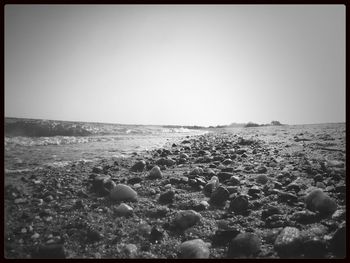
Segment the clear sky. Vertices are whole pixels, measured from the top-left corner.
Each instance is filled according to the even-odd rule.
[[[345,122],[345,5],[337,5],[147,5],[5,5],[5,117],[15,117],[136,124],[213,125],[247,122],[268,123],[274,120],[289,124],[299,124],[333,122]]]

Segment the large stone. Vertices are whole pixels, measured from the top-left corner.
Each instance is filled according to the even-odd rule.
[[[160,195],[159,200],[159,202],[164,204],[168,203],[172,203],[174,200],[175,196],[175,192],[172,190],[170,190]]]
[[[227,258],[241,258],[252,257],[256,255],[257,255],[260,250],[261,243],[261,239],[255,234],[251,233],[240,233],[233,239],[229,245],[227,256]]]
[[[335,232],[333,235],[332,239],[330,241],[330,248],[337,258],[345,258],[346,254],[346,225],[344,224],[342,224]]]
[[[174,219],[173,222],[174,227],[181,231],[193,226],[201,220],[201,215],[197,212],[193,210],[183,210],[178,213]]]
[[[300,231],[297,228],[293,227],[285,227],[281,232],[276,239],[274,243],[274,247],[275,249],[278,253],[280,257],[297,257],[301,255],[302,253],[302,247]]]
[[[134,202],[137,201],[137,192],[135,191],[130,187],[124,184],[118,184],[111,190],[110,194],[110,198],[115,201],[130,201]]]
[[[219,173],[218,173],[217,177],[218,177],[220,181],[224,181],[230,179],[233,174],[228,172],[221,172]]]
[[[313,211],[318,212],[323,215],[332,215],[337,209],[337,205],[335,201],[326,194],[320,189],[315,189],[306,196],[305,200],[306,206],[309,210]]]
[[[180,246],[179,251],[179,258],[184,259],[195,259],[199,258],[203,259],[205,258],[209,258],[210,252],[209,250],[210,244],[209,244],[205,242],[201,239],[193,239],[195,240],[191,240],[183,242]]]
[[[255,180],[256,180],[257,183],[263,185],[267,183],[268,182],[268,178],[265,174],[261,174],[257,176]]]

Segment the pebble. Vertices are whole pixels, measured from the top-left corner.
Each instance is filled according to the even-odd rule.
[[[184,259],[193,259],[200,258],[202,259],[209,258],[210,253],[209,248],[210,244],[209,244],[205,242],[201,239],[192,239],[194,240],[189,240],[182,243],[179,248],[179,258]]]
[[[224,206],[226,201],[227,199],[228,201],[229,195],[230,195],[228,190],[224,187],[223,186],[219,186],[217,189],[212,192],[209,203],[216,206]]]
[[[248,200],[248,196],[244,195],[240,195],[236,197],[230,202],[229,210],[234,212],[237,214],[242,214],[246,212],[248,208],[249,203]]]
[[[200,221],[202,216],[197,212],[193,210],[183,210],[178,213],[173,221],[174,226],[180,230],[184,230],[188,228],[193,226]]]
[[[170,190],[160,195],[159,200],[159,202],[164,204],[168,203],[172,203],[173,202],[175,197],[175,193],[174,190]]]
[[[29,201],[25,198],[18,198],[14,200],[15,205],[16,204],[21,204],[26,203]]]
[[[242,258],[255,256],[260,251],[261,241],[261,240],[256,234],[246,232],[248,233],[241,233],[239,234],[230,242],[227,255],[227,258]]]
[[[316,211],[323,215],[332,215],[337,209],[337,205],[335,201],[326,194],[320,189],[315,189],[307,195],[305,199],[306,207],[310,210],[316,212]]]
[[[274,247],[275,249],[278,253],[280,257],[290,257],[299,256],[302,252],[302,248],[300,231],[296,228],[294,227],[290,227],[286,226],[281,232],[276,239],[274,243]]]
[[[149,174],[148,178],[151,179],[161,179],[162,177],[162,173],[159,166],[154,166],[149,173]]]
[[[195,206],[194,210],[198,211],[202,211],[207,210],[210,206],[210,205],[207,201],[203,200],[200,202],[199,203],[199,204]]]
[[[257,172],[260,173],[266,173],[267,172],[267,168],[265,166],[261,166],[257,168]]]
[[[130,187],[124,184],[118,184],[112,189],[110,193],[110,197],[112,200],[119,201],[133,201],[133,202],[137,201],[137,192],[136,192]]]
[[[136,162],[131,168],[132,171],[137,172],[142,172],[146,166],[146,162],[143,160]]]
[[[232,160],[230,159],[226,159],[222,162],[224,165],[228,165],[232,163]]]
[[[114,209],[115,214],[118,216],[130,216],[133,212],[133,208],[128,205],[124,203],[121,203],[119,206]]]

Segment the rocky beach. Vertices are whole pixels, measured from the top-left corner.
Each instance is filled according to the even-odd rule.
[[[5,173],[4,200],[4,225],[5,229],[4,250],[5,258],[162,258],[166,259],[187,258],[210,258],[214,259],[239,258],[344,258],[346,254],[346,179],[345,124],[314,125],[213,129],[205,135],[185,136],[180,140],[169,142],[161,148],[135,153],[129,157],[106,157],[90,162],[78,161],[62,167],[48,167],[44,169]]]

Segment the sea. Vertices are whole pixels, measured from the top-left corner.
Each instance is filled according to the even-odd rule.
[[[50,167],[60,167],[69,165],[75,162],[92,162],[104,158],[108,159],[113,157],[122,158],[126,158],[135,154],[163,147],[175,142],[179,143],[184,138],[207,133],[208,131],[203,129],[187,128],[179,126],[135,125],[130,125],[103,123],[60,121],[37,119],[11,118],[5,118],[4,159],[5,173],[23,172]]]

